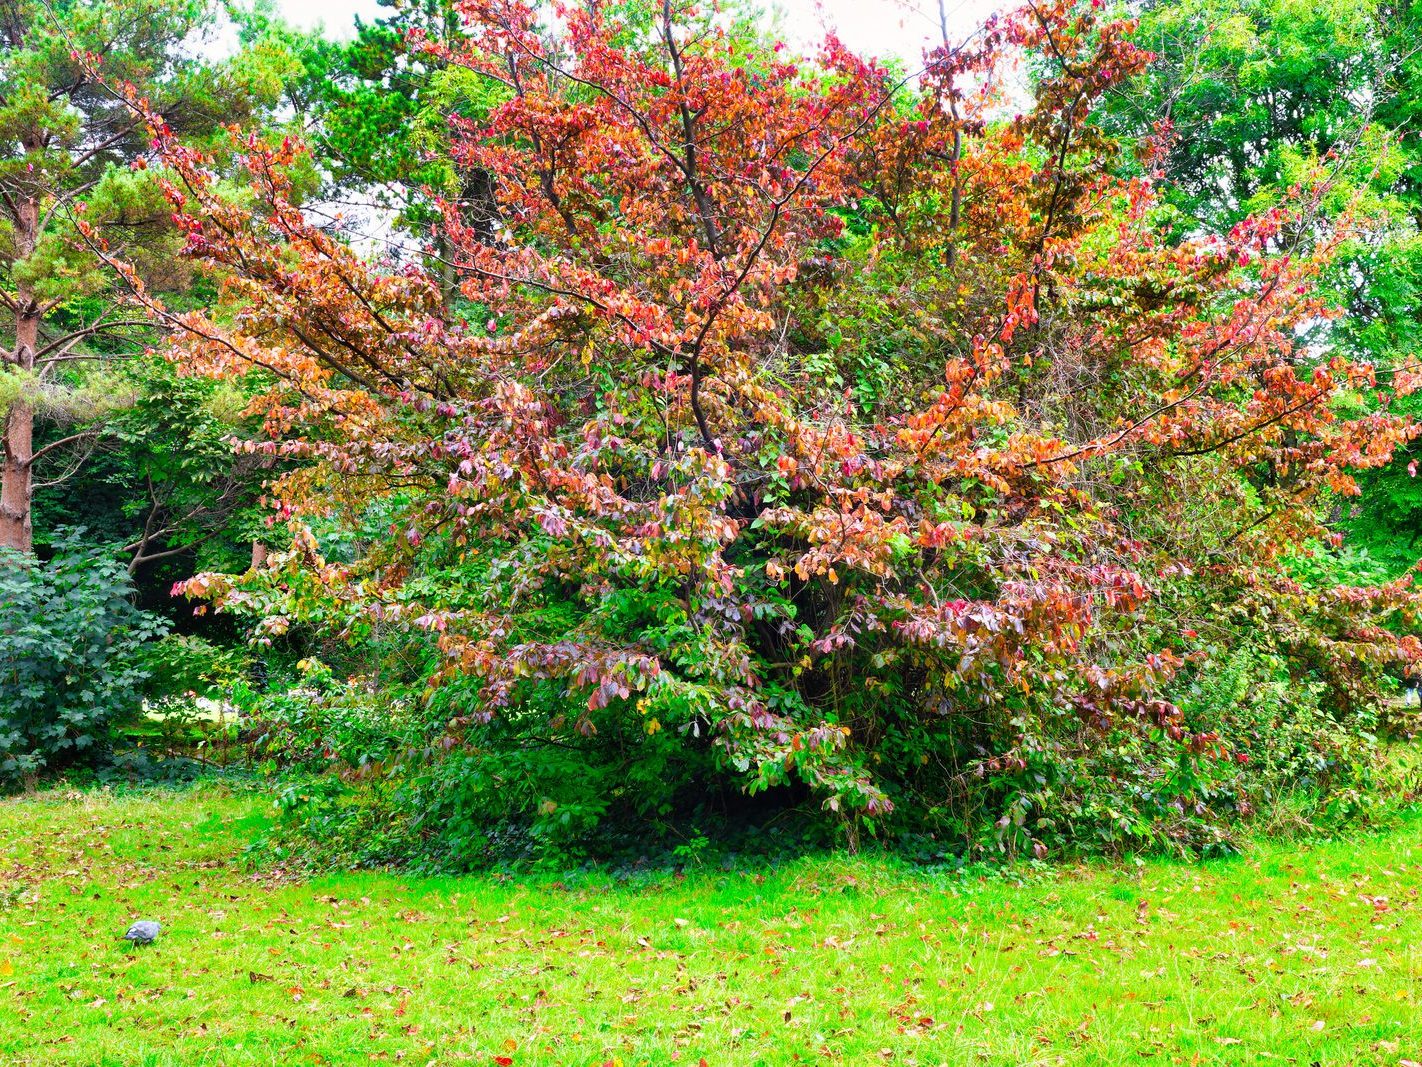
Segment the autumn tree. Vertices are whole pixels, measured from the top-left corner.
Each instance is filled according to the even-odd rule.
[[[642,780],[810,791],[854,833],[902,808],[950,814],[989,806],[1003,848],[1061,843],[1063,830],[1033,799],[1081,777],[1124,783],[1146,826],[1188,837],[1209,820],[1171,821],[1224,795],[1169,767],[1242,764],[1244,736],[1176,701],[1216,602],[1243,618],[1269,618],[1279,653],[1320,676],[1336,708],[1360,708],[1418,645],[1388,628],[1417,614],[1408,584],[1304,590],[1282,562],[1320,534],[1320,495],[1355,491],[1351,471],[1381,465],[1414,431],[1408,417],[1346,405],[1359,390],[1411,388],[1416,370],[1397,366],[1387,383],[1346,355],[1301,361],[1298,337],[1332,312],[1316,283],[1339,237],[1303,248],[1291,238],[1325,210],[1327,174],[1302,184],[1299,196],[1221,231],[1179,239],[1161,219],[1153,171],[1122,178],[1122,148],[1094,118],[1107,94],[1147,65],[1131,29],[1064,1],[993,19],[966,46],[939,48],[907,79],[829,39],[813,61],[744,45],[715,13],[682,4],[539,8],[512,0],[463,0],[464,39],[412,43],[482,79],[495,101],[484,116],[453,116],[452,162],[491,177],[498,225],[481,227],[447,201],[441,223],[462,300],[451,314],[436,270],[366,261],[299,211],[289,189],[301,146],[244,142],[257,211],[222,199],[209,161],[169,138],[162,147],[189,252],[225,275],[235,321],[163,312],[184,331],[179,359],[197,373],[269,375],[254,453],[295,459],[273,518],[291,522],[293,547],[247,575],[201,575],[186,591],[256,618],[265,636],[316,623],[357,639],[376,626],[430,636],[439,656],[423,699],[439,713],[424,751],[471,759],[505,734],[575,752]],[[312,533],[332,517],[385,532],[351,554]],[[1029,55],[1040,72],[1032,105],[1014,114],[1004,76]],[[558,799],[523,797],[547,815]]]

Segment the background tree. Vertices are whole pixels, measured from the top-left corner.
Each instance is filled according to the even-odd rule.
[[[122,404],[106,412],[92,453],[64,484],[36,492],[35,514],[46,529],[83,528],[92,543],[117,546],[147,606],[172,611],[168,594],[173,582],[190,575],[194,566],[233,568],[248,562],[252,542],[265,539],[259,497],[269,467],[253,457],[233,454],[232,439],[253,432],[250,422],[241,415],[248,399],[241,385],[182,375],[169,360],[149,354],[128,362],[121,377],[108,377],[105,382],[131,391]]]
[[[1284,201],[1313,168],[1324,163],[1332,172],[1328,214],[1353,216],[1353,230],[1321,282],[1347,314],[1313,326],[1317,351],[1340,349],[1376,365],[1384,376],[1415,357],[1422,324],[1422,238],[1418,230],[1419,151],[1416,6],[1408,3],[1299,3],[1292,0],[1185,0],[1143,5],[1138,40],[1158,57],[1148,70],[1112,98],[1105,121],[1116,130],[1144,138],[1169,131],[1158,173],[1163,200],[1174,212],[1172,223],[1179,234],[1218,231]],[[1333,509],[1339,527],[1395,576],[1415,566],[1422,529],[1422,488],[1415,479],[1414,452],[1405,448],[1396,463],[1360,476],[1367,491],[1355,499],[1336,499]],[[1419,413],[1415,399],[1396,398],[1393,410]],[[1325,241],[1327,226],[1301,236],[1307,241]]]
[[[1301,3],[1296,0],[1186,0],[1164,3],[1144,3],[1136,39],[1156,57],[1146,72],[1113,101],[1109,110],[1135,132],[1149,132],[1154,124],[1167,123],[1171,133],[1161,168],[1168,181],[1161,196],[1178,211],[1181,231],[1231,225],[1254,210],[1260,193],[1283,191],[1296,176],[1295,160],[1300,156],[1316,159],[1352,143],[1370,117],[1391,61],[1395,59],[1377,8],[1372,2]]]
[[[449,258],[436,222],[439,199],[461,204],[472,223],[493,226],[491,193],[487,176],[463,172],[450,164],[450,120],[457,115],[473,118],[486,113],[489,102],[488,86],[428,50],[410,47],[410,34],[452,45],[462,37],[462,20],[448,0],[381,0],[389,13],[368,23],[357,16],[354,39],[343,41],[302,33],[285,24],[274,10],[264,5],[239,16],[242,39],[250,45],[266,42],[284,49],[294,65],[284,85],[285,96],[313,150],[312,161],[321,173],[322,185],[311,206],[364,246],[405,258],[424,258],[437,267]],[[447,298],[456,299],[452,270],[444,266]]]
[[[447,159],[448,119],[459,111],[462,100],[446,65],[429,52],[409,47],[409,32],[417,30],[430,39],[453,44],[461,36],[461,21],[451,4],[440,0],[386,3],[391,13],[370,23],[357,19],[354,39],[348,42],[312,41],[302,52],[304,76],[291,90],[294,102],[307,121],[313,148],[328,170],[334,192],[364,193],[399,226],[427,236],[436,215],[430,197],[442,194],[459,199],[457,178]]]
[[[100,435],[95,419],[133,391],[100,370],[105,362],[142,353],[155,339],[148,322],[81,239],[73,223],[81,217],[157,291],[179,292],[191,283],[192,269],[175,255],[182,245],[157,184],[142,166],[153,157],[152,137],[122,100],[96,76],[143,86],[168,132],[181,137],[208,137],[225,121],[251,121],[264,92],[270,98],[270,70],[248,56],[209,63],[194,50],[217,22],[215,7],[201,0],[9,0],[0,7],[0,306],[6,314],[0,399],[6,423],[0,490],[0,545],[28,552],[33,542],[33,500],[36,486],[54,485],[79,466]]]

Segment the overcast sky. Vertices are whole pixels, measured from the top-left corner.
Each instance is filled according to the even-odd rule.
[[[939,41],[938,0],[785,0],[778,0],[786,35],[798,47],[815,43],[823,34],[826,25],[834,28],[858,53],[884,56],[891,54],[910,60],[918,59],[924,44]],[[279,6],[289,21],[307,28],[321,23],[332,36],[346,36],[356,14],[369,20],[382,12],[375,0],[279,0]],[[964,38],[999,4],[999,0],[945,0],[950,30],[956,39]]]

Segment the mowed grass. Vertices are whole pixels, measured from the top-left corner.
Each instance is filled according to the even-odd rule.
[[[1266,1063],[1403,1065],[1422,1058],[1422,822],[1415,819],[1388,834],[1302,848],[1262,845],[1247,858],[1199,865],[1166,862],[1062,869],[1026,882],[915,873],[878,858],[818,857],[760,873],[662,873],[632,881],[405,877],[397,873],[350,873],[303,879],[248,869],[240,857],[270,810],[263,800],[208,787],[177,793],[50,795],[0,803],[0,1062],[7,1064],[353,1064],[370,1062],[514,1064],[993,1064]],[[129,952],[116,936],[137,917],[160,919],[166,930],[154,946]]]

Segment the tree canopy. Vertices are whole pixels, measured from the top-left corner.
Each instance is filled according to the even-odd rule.
[[[270,554],[186,576],[177,589],[296,665],[323,706],[362,706],[345,781],[354,790],[378,771],[404,783],[390,801],[426,840],[463,821],[573,838],[611,820],[653,826],[727,794],[808,803],[848,836],[895,826],[1020,852],[1137,838],[1207,849],[1272,792],[1306,781],[1323,796],[1358,787],[1386,700],[1422,656],[1410,568],[1353,551],[1344,535],[1415,475],[1414,137],[1408,107],[1386,91],[1409,83],[1408,13],[1379,7],[1270,0],[1172,0],[1122,12],[1100,3],[1032,2],[926,54],[914,69],[865,57],[833,35],[806,57],[772,43],[752,16],[680,0],[596,5],[460,0],[398,9],[345,46],[300,41],[265,16],[247,21],[247,41],[283,41],[281,87],[309,135],[248,128],[197,138],[174,123],[168,83],[137,76],[97,52],[71,60],[128,130],[145,125],[143,188],[163,197],[174,261],[210,286],[203,300],[178,299],[97,209],[74,215],[73,232],[164,338],[165,390],[226,389],[228,421],[211,433],[189,420],[168,432],[187,456],[229,438],[237,459],[153,505],[168,514],[261,489]],[[341,222],[342,191],[375,192],[418,247],[372,249]]]

